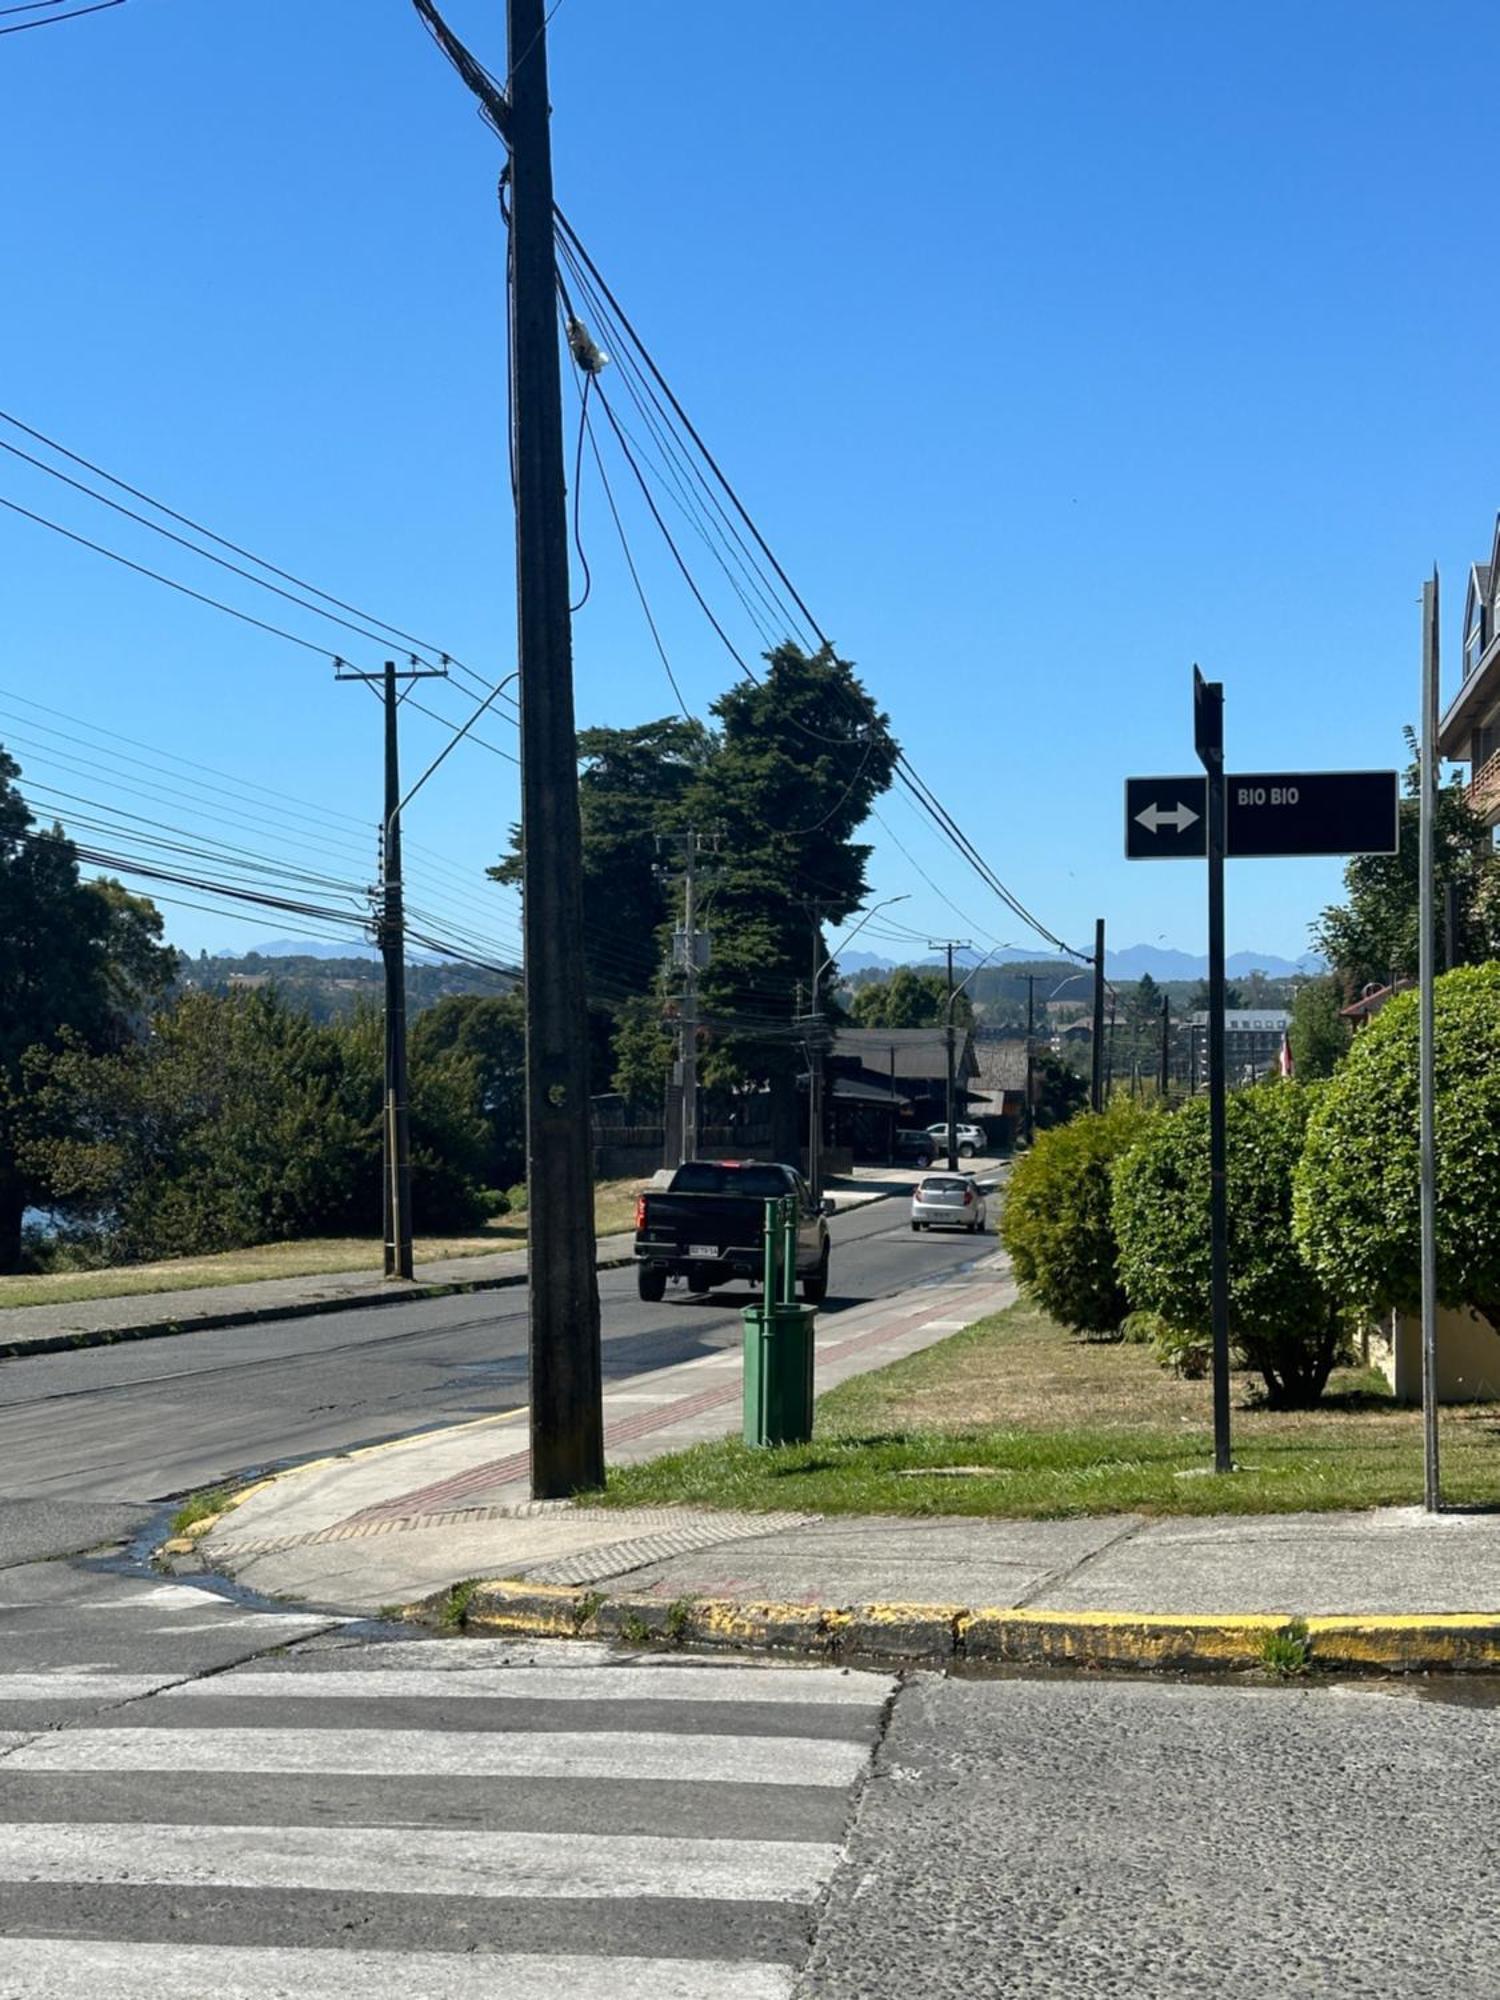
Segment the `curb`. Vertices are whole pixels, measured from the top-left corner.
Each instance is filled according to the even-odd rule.
[[[966,1664],[1031,1668],[1214,1673],[1262,1670],[1284,1680],[1314,1673],[1476,1672],[1500,1669],[1500,1613],[1298,1617],[1276,1612],[1206,1616],[1107,1611],[1082,1612],[891,1603],[834,1607],[785,1602],[620,1595],[501,1579],[465,1582],[401,1609],[407,1622],[519,1639],[600,1638],[632,1644],[682,1645],[795,1655],[827,1663],[949,1668]]]
[[[0,1360],[86,1349],[147,1339],[282,1320],[292,1320],[355,1310],[367,1310],[446,1297],[521,1287],[527,1283],[527,1272],[471,1280],[459,1279],[425,1284],[418,1280],[399,1291],[378,1291],[368,1295],[334,1294],[323,1300],[241,1308],[220,1313],[210,1312],[115,1328],[88,1329],[0,1341]],[[600,1260],[594,1268],[600,1271],[626,1268],[634,1264],[633,1254]]]

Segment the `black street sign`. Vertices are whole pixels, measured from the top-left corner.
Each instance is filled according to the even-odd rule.
[[[1232,858],[1396,853],[1399,840],[1399,791],[1396,771],[1234,774],[1226,777],[1227,854]]]
[[[1399,785],[1395,771],[1303,773],[1254,773],[1226,776],[1226,851],[1229,858],[1247,858],[1396,853],[1399,839]],[[1132,859],[1200,859],[1206,856],[1207,778],[1200,775],[1126,779],[1126,857]]]
[[[1131,859],[1203,859],[1206,854],[1207,779],[1203,774],[1175,777],[1133,778],[1126,779],[1126,856]]]

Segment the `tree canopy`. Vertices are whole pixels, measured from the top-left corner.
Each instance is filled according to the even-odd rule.
[[[21,767],[0,747],[0,1063],[0,1269],[13,1269],[19,1261],[23,1212],[43,1193],[21,1159],[25,1109],[22,1070],[29,1050],[70,1044],[96,1052],[122,1046],[152,1001],[170,985],[176,969],[176,955],[161,943],[162,923],[156,908],[110,879],[83,880],[75,848],[59,827],[39,828],[16,784]]]
[[[1418,772],[1414,765],[1407,773],[1407,796],[1400,807],[1400,846],[1394,855],[1361,855],[1350,860],[1344,871],[1345,901],[1327,907],[1311,927],[1312,943],[1335,970],[1346,999],[1353,1000],[1366,984],[1388,984],[1394,975],[1413,978],[1418,971],[1419,885]],[[1470,807],[1458,781],[1438,790],[1435,826],[1435,865],[1439,962],[1446,956],[1450,890],[1456,918],[1453,958],[1459,964],[1500,957],[1500,864],[1481,820]]]
[[[944,973],[900,966],[884,981],[863,983],[856,992],[848,1010],[855,1026],[891,1029],[918,1028],[947,1025],[948,986]],[[959,992],[954,1005],[954,1021],[962,1027],[971,1024],[974,1014],[967,992]]]

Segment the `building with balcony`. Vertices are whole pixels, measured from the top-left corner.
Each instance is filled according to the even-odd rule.
[[[1489,561],[1471,566],[1464,607],[1461,687],[1439,724],[1438,749],[1443,759],[1469,765],[1468,800],[1490,829],[1500,826],[1500,518],[1498,514]]]

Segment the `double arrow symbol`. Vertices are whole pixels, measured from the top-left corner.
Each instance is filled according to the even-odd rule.
[[[1179,802],[1169,810],[1162,809],[1154,803],[1135,815],[1136,820],[1154,835],[1163,827],[1168,827],[1180,834],[1199,819],[1199,815],[1186,804]]]

